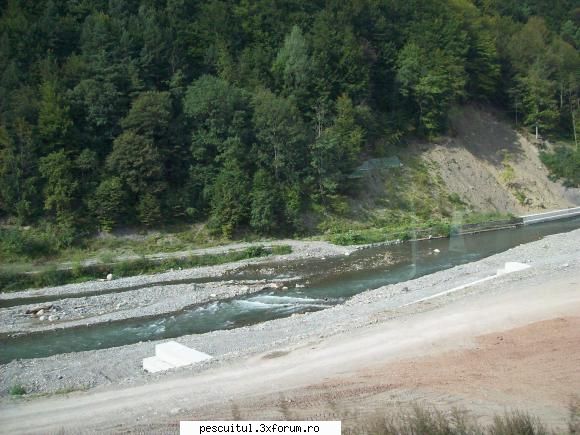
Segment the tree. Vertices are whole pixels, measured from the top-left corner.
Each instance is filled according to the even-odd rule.
[[[241,168],[248,166],[251,159],[249,152],[253,138],[251,124],[251,111],[247,94],[236,87],[219,78],[208,76],[202,76],[188,88],[183,103],[184,111],[190,121],[191,137],[190,155],[191,161],[190,174],[190,184],[195,197],[192,202],[197,209],[203,210],[211,196],[212,186],[216,181],[217,176],[223,166],[229,162]]]
[[[306,97],[308,84],[310,80],[311,70],[311,63],[307,41],[303,35],[300,27],[295,25],[290,33],[286,37],[283,45],[278,52],[272,68],[275,77],[285,96],[295,96],[298,101]]]
[[[79,211],[77,206],[79,183],[75,175],[75,166],[70,154],[62,148],[61,150],[53,152],[40,160],[39,169],[42,176],[45,180],[44,194],[45,198],[45,209],[53,213],[56,218],[57,223],[64,227],[71,228],[75,226],[75,219]]]
[[[411,41],[399,53],[397,79],[403,96],[411,98],[419,109],[418,118],[421,126],[429,133],[441,131],[445,124],[445,118],[452,103],[464,94],[466,79],[465,69],[462,64],[448,55],[442,49],[436,49],[428,54],[426,50]]]
[[[140,195],[149,192],[159,193],[165,189],[164,176],[164,171],[161,154],[151,138],[140,135],[132,131],[126,131],[115,139],[112,152],[107,159],[107,168],[123,180],[133,193]]]
[[[342,95],[337,102],[337,115],[332,126],[325,130],[312,146],[312,154],[311,165],[315,171],[319,195],[323,201],[327,196],[337,193],[345,184],[346,176],[352,173],[357,163],[364,140],[364,130],[358,123],[356,119],[356,110],[348,96]]]
[[[96,218],[101,230],[108,232],[115,228],[121,221],[127,211],[127,194],[126,189],[119,177],[112,177],[106,179],[101,182],[92,196],[89,203],[90,210]]]
[[[313,80],[316,91],[316,97],[321,97],[333,101],[341,94],[345,94],[358,103],[368,97],[370,74],[369,64],[352,26],[348,23],[341,23],[342,20],[331,11],[325,10],[317,15],[311,37],[313,73]]]
[[[254,111],[253,122],[256,138],[256,156],[261,167],[270,171],[277,183],[296,180],[302,167],[304,169],[305,145],[306,140],[304,124],[296,107],[290,100],[275,95],[263,89],[254,95],[253,104]]]
[[[554,97],[556,89],[555,83],[548,78],[546,69],[537,63],[531,69],[528,75],[519,77],[518,81],[520,92],[522,96],[523,107],[525,115],[525,124],[535,129],[536,138],[538,138],[540,129],[553,129],[558,118],[558,111],[556,101]]]
[[[68,145],[68,140],[72,125],[69,113],[69,108],[64,102],[63,98],[60,94],[57,84],[55,80],[45,80],[41,86],[41,98],[38,117],[38,130],[39,136],[43,143],[44,147],[42,151],[45,153],[60,149]]]
[[[271,176],[265,170],[261,169],[255,173],[253,180],[251,194],[250,193],[251,202],[250,225],[257,231],[261,233],[270,233],[277,227],[278,219],[276,211],[280,207],[277,203],[278,196],[274,191],[273,187],[275,183]]]
[[[0,210],[9,215],[17,217],[19,223],[26,223],[35,215],[41,202],[38,192],[39,182],[37,168],[38,161],[36,148],[33,142],[32,127],[23,120],[19,119],[15,124],[13,136],[9,133],[5,127],[0,127]]]
[[[211,209],[209,225],[214,231],[219,232],[225,237],[231,237],[235,229],[246,221],[248,213],[248,193],[247,176],[234,162],[228,162],[220,172],[211,188],[211,194],[210,205]]]
[[[130,131],[136,134],[152,140],[158,148],[162,149],[166,145],[168,140],[167,136],[170,120],[172,115],[171,96],[169,92],[146,91],[140,94],[133,102],[130,110],[126,117],[122,119],[120,124],[125,131]]]
[[[162,214],[161,211],[161,207],[159,199],[152,192],[147,192],[141,196],[137,205],[137,209],[139,220],[141,223],[148,227],[152,227],[159,224],[161,221]]]

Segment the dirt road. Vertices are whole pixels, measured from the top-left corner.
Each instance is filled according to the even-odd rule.
[[[405,406],[418,399],[442,407],[461,406],[484,418],[508,408],[522,408],[535,413],[552,425],[565,424],[568,404],[573,394],[580,390],[580,275],[576,270],[568,269],[555,276],[537,277],[504,284],[510,288],[468,296],[444,306],[410,316],[402,316],[383,323],[317,342],[305,343],[299,347],[256,356],[192,376],[185,376],[131,388],[97,389],[89,392],[29,400],[4,400],[0,405],[0,432],[5,433],[31,433],[95,431],[177,431],[176,423],[181,419],[284,418],[351,418],[383,408]]]

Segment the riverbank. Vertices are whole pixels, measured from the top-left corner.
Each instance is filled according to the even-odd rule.
[[[0,423],[10,431],[75,429],[82,414],[83,429],[154,431],[183,419],[226,418],[286,418],[290,416],[326,419],[343,411],[355,413],[359,409],[374,413],[378,407],[408,406],[411,401],[424,400],[442,407],[466,406],[480,418],[509,409],[524,408],[538,415],[554,428],[566,422],[570,396],[580,390],[577,366],[579,335],[574,318],[580,315],[580,295],[577,290],[580,265],[580,230],[548,237],[478,261],[402,283],[365,292],[334,308],[227,331],[181,337],[177,341],[215,356],[211,362],[162,374],[146,374],[140,369],[141,358],[152,355],[155,342],[11,363],[1,366],[1,389],[5,396],[10,384],[19,384],[33,392],[64,392],[77,389],[92,389],[87,393],[32,399],[2,399]],[[424,302],[412,302],[491,275],[508,260],[528,263],[531,268]],[[562,318],[559,330],[551,323],[536,323]],[[444,376],[436,371],[451,365]]]
[[[279,264],[349,255],[359,249],[355,247],[340,247],[324,242],[286,241],[275,242],[272,246],[291,246],[291,254],[255,258],[229,263],[183,270],[174,270],[159,274],[138,276],[111,280],[105,280],[0,294],[0,306],[9,306],[0,310],[0,334],[13,335],[99,324],[135,318],[143,318],[180,311],[188,307],[254,293],[266,289],[280,289],[294,285],[305,277],[299,276],[280,278],[261,269],[261,276],[273,275],[266,279],[242,280],[227,280],[228,276],[249,265],[258,266],[267,263],[271,269]],[[235,249],[248,249],[252,244],[242,244],[222,248],[223,253]],[[220,253],[219,248],[212,248],[211,253]]]
[[[518,261],[532,264],[532,268],[514,275],[498,278],[497,284],[512,282],[527,277],[555,275],[562,271],[578,267],[580,260],[577,248],[580,238],[580,230],[569,233],[550,236],[540,241],[520,246],[500,254],[485,259],[405,282],[362,293],[352,298],[345,303],[319,312],[304,314],[232,330],[216,331],[205,334],[180,337],[177,341],[205,352],[216,358],[202,366],[180,370],[179,373],[194,372],[245,356],[340,333],[389,319],[393,316],[406,315],[456,299],[466,294],[488,288],[482,284],[427,303],[398,308],[414,301],[494,274],[507,261]],[[141,359],[153,354],[156,341],[107,349],[68,354],[62,354],[40,359],[14,361],[1,366],[0,392],[5,396],[14,385],[22,385],[29,393],[52,393],[65,390],[85,390],[93,387],[117,384],[137,384],[163,378],[168,375],[150,375],[141,371]],[[345,250],[317,243],[301,247],[294,246],[293,259],[313,258],[322,255],[345,255]],[[207,275],[218,271],[211,269],[203,271],[186,272]],[[94,283],[104,288],[112,283]],[[224,265],[219,268],[237,267],[233,265]],[[63,289],[46,290],[56,292]]]

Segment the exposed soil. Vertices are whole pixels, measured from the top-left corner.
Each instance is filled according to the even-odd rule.
[[[440,174],[451,193],[457,193],[463,201],[472,206],[475,210],[483,212],[495,211],[519,215],[529,213],[565,208],[580,205],[580,189],[565,188],[559,183],[550,181],[548,171],[539,158],[540,150],[531,138],[527,138],[518,133],[509,125],[488,110],[481,110],[473,106],[465,106],[460,108],[452,118],[453,137],[446,140],[443,144],[422,146],[427,148],[423,155],[424,159],[437,163]]]

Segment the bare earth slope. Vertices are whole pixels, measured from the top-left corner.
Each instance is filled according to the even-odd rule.
[[[436,162],[440,169],[440,173],[450,192],[456,192],[463,201],[467,202],[477,211],[495,211],[519,215],[533,212],[565,208],[580,204],[580,189],[565,189],[561,184],[550,181],[548,177],[549,173],[540,160],[538,147],[488,110],[481,110],[472,106],[465,106],[458,109],[451,120],[451,126],[454,136],[443,144],[430,146],[423,156],[426,160]]]

